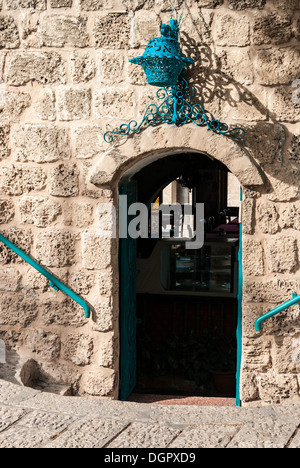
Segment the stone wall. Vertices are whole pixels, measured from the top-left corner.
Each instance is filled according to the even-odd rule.
[[[188,0],[181,31],[183,51],[197,61],[189,74],[198,98],[215,117],[236,126],[241,125],[247,128],[247,136],[243,143],[228,142],[227,137],[211,137],[208,131],[201,141],[198,129],[188,125],[187,129],[166,128],[151,129],[119,146],[110,147],[101,138],[104,132],[132,119],[142,118],[145,108],[155,97],[155,89],[147,86],[143,72],[137,67],[128,63],[128,59],[141,54],[150,38],[159,35],[161,22],[169,22],[170,9],[168,0],[0,0],[0,27],[0,188],[0,214],[1,232],[44,265],[89,302],[93,312],[90,320],[85,319],[82,309],[65,296],[50,289],[43,278],[4,247],[0,245],[0,338],[23,360],[35,360],[38,364],[40,381],[72,384],[74,392],[116,398],[118,393],[118,273],[117,240],[102,239],[98,232],[109,221],[109,213],[103,209],[103,204],[117,202],[117,184],[124,171],[137,161],[157,152],[164,153],[164,148],[206,151],[224,162],[244,185],[243,227],[244,235],[243,359],[242,364],[241,393],[243,404],[278,402],[290,397],[299,397],[300,373],[300,341],[299,308],[295,307],[266,323],[260,333],[254,332],[254,321],[258,316],[291,297],[292,292],[300,293],[300,193],[299,189],[300,157],[299,103],[292,101],[292,82],[300,77],[300,6],[298,0]]]

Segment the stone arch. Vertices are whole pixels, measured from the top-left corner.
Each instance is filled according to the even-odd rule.
[[[245,148],[231,138],[208,131],[206,127],[196,127],[192,124],[176,129],[170,126],[151,127],[139,134],[127,139],[125,143],[118,146],[113,145],[105,150],[90,174],[90,182],[98,186],[108,185],[112,186],[117,185],[124,174],[130,175],[136,172],[149,163],[168,155],[180,152],[193,152],[205,154],[223,163],[238,179],[243,187],[264,185],[264,175],[261,169]]]

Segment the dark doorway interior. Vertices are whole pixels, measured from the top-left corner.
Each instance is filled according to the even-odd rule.
[[[135,177],[138,201],[148,205],[157,201],[161,203],[190,203],[195,210],[196,203],[205,203],[205,244],[201,250],[186,250],[184,239],[172,237],[172,219],[160,219],[160,236],[156,239],[138,239],[137,244],[137,382],[134,392],[140,393],[206,396],[235,396],[235,382],[237,347],[236,335],[238,308],[237,293],[238,287],[239,209],[237,204],[228,207],[230,188],[227,168],[219,162],[201,154],[177,154],[159,160],[141,170]],[[169,200],[164,200],[164,190],[169,184]],[[170,239],[163,237],[169,228]]]

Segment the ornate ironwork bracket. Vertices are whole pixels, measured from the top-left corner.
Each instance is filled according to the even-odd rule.
[[[189,123],[193,123],[200,127],[207,126],[209,130],[222,135],[229,135],[239,141],[245,137],[246,131],[242,128],[236,128],[230,129],[227,124],[215,119],[210,119],[208,115],[201,104],[193,104],[189,102],[195,95],[195,89],[190,87],[185,79],[181,76],[177,86],[166,88],[160,88],[156,94],[161,103],[156,104],[152,103],[147,108],[139,125],[137,121],[132,120],[127,124],[122,124],[117,131],[107,131],[104,135],[104,140],[108,143],[112,143],[116,136],[127,136],[140,133],[144,125],[155,126],[164,123],[171,125],[181,126]]]

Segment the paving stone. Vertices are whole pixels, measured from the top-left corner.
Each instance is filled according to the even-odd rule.
[[[24,409],[20,408],[16,408],[3,405],[0,405],[0,432],[2,431],[20,419],[26,412]]]
[[[254,421],[252,424],[245,425],[229,445],[228,448],[285,448],[297,428],[297,423],[288,422],[279,420],[265,420]]]
[[[53,433],[45,431],[41,431],[40,429],[32,429],[20,426],[15,426],[10,428],[4,432],[0,433],[0,448],[38,448],[42,445],[46,443],[51,437]]]
[[[23,418],[20,423],[23,427],[27,427],[31,429],[38,429],[55,433],[60,432],[75,421],[75,417],[68,415],[59,413],[51,413],[40,411],[32,411]]]
[[[181,432],[179,428],[155,424],[137,423],[133,423],[110,444],[107,446],[110,448],[164,448],[168,446],[177,435]]]
[[[194,428],[187,428],[171,443],[170,448],[226,448],[236,434],[237,434],[241,427],[239,426],[224,426],[213,425],[209,426],[201,426]]]
[[[75,423],[53,441],[47,444],[46,448],[102,448],[111,440],[123,430],[127,427],[128,423],[109,419],[83,418],[85,419],[80,420]]]

